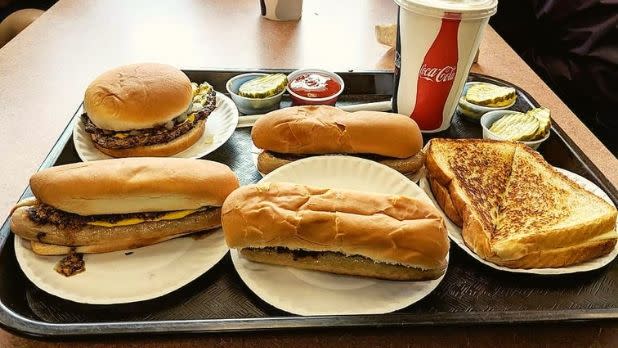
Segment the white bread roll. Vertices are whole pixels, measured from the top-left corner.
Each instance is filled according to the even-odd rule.
[[[109,227],[86,225],[76,229],[72,228],[60,228],[52,224],[39,225],[28,217],[28,207],[20,207],[11,215],[11,231],[22,238],[49,246],[45,249],[33,249],[40,254],[66,254],[70,250],[59,246],[72,247],[79,247],[76,252],[93,253],[99,253],[136,248],[157,243],[183,235],[212,229],[220,226],[221,222],[220,213],[222,209],[216,208],[189,215],[183,218],[174,220],[148,221],[133,225]],[[52,249],[52,245],[57,247]]]
[[[110,70],[98,76],[86,89],[84,99],[84,108],[88,116],[97,127],[108,130],[121,131],[150,128],[163,124],[184,113],[192,103],[193,94],[189,78],[181,71],[170,65],[154,63],[141,63],[122,66]]]
[[[423,151],[419,151],[418,153],[408,158],[401,159],[397,158],[391,158],[387,157],[379,159],[376,159],[377,162],[396,170],[404,174],[408,174],[415,173],[424,166],[425,155]],[[303,158],[302,155],[298,156],[290,155],[284,155],[282,156],[272,152],[267,151],[263,151],[258,155],[257,162],[257,168],[260,173],[267,174],[276,169],[282,166],[290,163],[296,160]]]
[[[445,270],[437,268],[433,269],[425,269],[375,262],[371,259],[360,256],[346,256],[340,253],[324,252],[311,253],[303,252],[299,253],[293,250],[280,250],[272,248],[246,248],[239,250],[243,257],[251,261],[326,272],[338,274],[369,277],[390,280],[410,281],[417,280],[427,280],[436,279],[443,275]]]
[[[269,151],[288,154],[330,154],[334,153],[349,154],[373,154],[390,157],[401,158],[408,158],[418,153],[423,145],[423,139],[419,128],[411,118],[398,114],[370,111],[361,111],[350,113],[331,106],[300,106],[281,109],[268,113],[257,120],[252,130],[252,138],[255,145],[259,148]]]
[[[239,186],[237,177],[226,165],[212,161],[176,158],[151,158],[142,157],[136,158],[114,159],[64,165],[45,169],[33,175],[29,181],[33,193],[38,200],[60,210],[81,215],[91,215],[170,211],[178,210],[195,209],[205,206],[221,206],[227,195]]]
[[[440,213],[430,204],[410,197],[316,188],[287,183],[268,183],[241,187],[228,196],[222,208],[222,224],[228,246],[232,248],[245,249],[282,247],[293,250],[340,253],[349,256],[361,256],[379,263],[417,268],[423,270],[439,270],[438,274],[442,274],[446,268],[449,243],[445,226]]]
[[[30,241],[30,250],[39,255],[44,255],[48,256],[53,255],[66,255],[72,253],[70,252],[85,254],[94,254],[111,252],[123,250],[129,250],[164,242],[173,239],[185,236],[192,233],[189,232],[176,235],[171,235],[158,238],[154,238],[132,241],[113,242],[101,244],[88,245],[72,247],[68,246],[48,244],[35,241]]]

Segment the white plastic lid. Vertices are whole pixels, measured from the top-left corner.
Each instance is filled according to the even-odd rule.
[[[442,18],[453,16],[450,14],[456,14],[463,19],[480,19],[492,16],[497,11],[498,0],[394,0],[399,6],[407,10],[423,15]]]

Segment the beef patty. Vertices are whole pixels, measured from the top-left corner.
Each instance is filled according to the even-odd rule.
[[[207,101],[203,109],[193,113],[194,117],[192,121],[186,117],[179,117],[163,125],[151,128],[126,131],[121,132],[102,129],[96,126],[91,120],[85,112],[81,116],[85,126],[85,131],[90,134],[93,142],[102,147],[110,149],[122,149],[167,143],[179,137],[188,132],[209,116],[216,107],[216,93],[212,89],[207,96]]]
[[[135,218],[146,220],[152,220],[158,218],[170,212],[147,212],[120,214],[98,215],[83,216],[63,211],[46,204],[39,204],[28,208],[28,215],[31,220],[38,224],[52,224],[61,229],[76,229],[90,222],[99,221],[114,223],[124,219]],[[205,207],[197,210],[193,213],[189,215],[207,211],[215,208],[211,207]]]

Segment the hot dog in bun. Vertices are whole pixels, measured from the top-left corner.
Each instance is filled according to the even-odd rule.
[[[398,114],[369,111],[359,111],[351,113],[329,106],[301,106],[285,108],[271,112],[258,119],[252,130],[252,140],[257,147],[264,150],[258,157],[258,170],[265,174],[283,165],[304,157],[329,154],[345,154],[357,156],[377,161],[405,174],[416,173],[423,165],[424,160],[422,135],[417,125],[411,118]]]
[[[438,278],[446,271],[449,242],[443,219],[434,206],[429,203],[409,197],[319,188],[287,183],[268,183],[241,187],[228,196],[222,208],[222,225],[228,246],[239,250],[240,254],[251,261],[309,269],[340,274],[364,276],[393,280],[421,280]]]

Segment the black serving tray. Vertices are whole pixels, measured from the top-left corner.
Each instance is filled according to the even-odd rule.
[[[7,329],[23,335],[48,337],[148,333],[190,333],[346,327],[373,327],[429,325],[553,322],[618,318],[618,265],[614,262],[604,268],[587,273],[556,276],[543,276],[500,272],[479,263],[457,247],[451,247],[450,264],[445,278],[436,290],[420,302],[391,314],[374,315],[299,317],[276,309],[255,296],[243,283],[234,270],[229,255],[207,273],[180,289],[157,299],[122,305],[86,305],[60,299],[37,288],[24,276],[15,259],[12,234],[6,221],[0,231],[0,324]],[[569,140],[559,128],[553,125],[550,137],[539,150],[551,164],[577,173],[591,180],[605,190],[614,202],[618,203],[616,189]],[[342,72],[346,88],[339,101],[340,105],[390,100],[392,93],[393,74],[386,72]],[[205,158],[227,164],[236,172],[242,184],[253,183],[260,179],[251,159],[250,128],[236,130],[228,142]],[[80,161],[71,138],[74,123],[81,112],[81,105],[40,168]],[[451,129],[429,137],[481,137],[480,125],[455,115]],[[210,81],[218,91],[225,91],[225,83],[230,77],[247,71],[185,71],[193,82]],[[524,111],[538,104],[530,95],[518,88],[518,100],[513,109]],[[471,73],[469,80],[491,82],[501,85],[510,85],[505,81]],[[290,105],[286,97],[281,106]],[[23,197],[32,195],[27,188]]]

